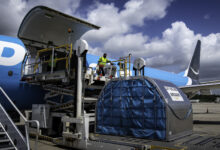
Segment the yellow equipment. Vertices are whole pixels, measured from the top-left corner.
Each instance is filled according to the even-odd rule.
[[[49,63],[53,64],[54,63],[50,63],[55,61],[58,62],[56,61],[66,60],[66,69],[69,70],[70,61],[69,60],[71,59],[72,55],[72,44],[66,44],[64,45],[63,45],[51,48],[41,49],[43,50],[38,50],[36,58],[35,57],[34,73],[36,73],[36,71],[38,68],[40,63],[46,63],[50,64]],[[64,57],[62,57],[54,59],[54,50],[55,52],[58,48],[59,49],[61,48],[65,48],[66,52],[68,52],[68,56]],[[40,55],[40,54],[50,51],[52,52],[51,59],[39,62],[38,60]]]

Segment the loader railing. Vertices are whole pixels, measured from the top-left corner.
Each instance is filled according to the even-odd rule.
[[[65,61],[65,68],[68,74],[70,71],[70,64],[72,56],[73,51],[73,47],[72,44],[65,44],[60,46],[47,48],[39,50],[37,52],[34,63],[27,63],[28,58],[29,60],[29,56],[30,55],[26,54],[23,62],[22,63],[22,75],[26,75],[25,70],[29,69],[29,72],[32,72],[27,74],[34,74],[38,73],[40,69],[39,67],[43,65],[44,64],[48,64],[49,66],[49,62],[51,64],[51,68],[50,72],[53,73],[54,71],[54,63],[56,63],[60,61]],[[55,52],[62,52],[66,54],[66,56],[62,57],[55,57]],[[50,59],[48,59],[44,60],[41,56],[44,54],[42,53],[47,53],[47,55],[50,54]]]
[[[66,60],[66,70],[69,71],[70,61],[70,60],[72,56],[72,44],[64,44],[66,45],[62,45],[57,47],[48,48],[44,49],[38,51],[37,54],[35,61],[34,70],[34,74],[36,71],[36,70],[38,67],[40,63],[48,63],[52,62],[51,65],[51,74],[53,71],[53,67],[54,61],[57,61]],[[58,58],[54,58],[54,53],[57,49],[61,49],[59,48],[65,48],[67,53],[69,52],[69,54],[65,57]],[[49,52],[47,51],[51,51],[51,60],[49,60],[38,62],[38,61],[40,54],[44,53],[45,52]]]
[[[131,76],[131,54],[128,54],[130,55],[124,57],[120,57],[119,60],[113,61],[111,62],[118,62],[119,68],[119,75],[120,77],[124,77]],[[123,75],[122,73],[123,71]]]

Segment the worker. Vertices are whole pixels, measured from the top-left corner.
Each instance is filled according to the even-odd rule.
[[[102,57],[99,58],[98,63],[99,69],[98,74],[101,75],[105,76],[104,68],[106,64],[107,63],[111,63],[111,61],[107,59],[107,55],[105,52]]]

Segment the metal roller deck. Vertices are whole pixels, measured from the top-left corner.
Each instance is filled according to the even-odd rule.
[[[166,141],[160,141],[141,139],[129,137],[112,136],[108,135],[104,135],[96,134],[93,136],[93,140],[106,143],[110,143],[120,145],[124,145],[134,147],[140,149],[146,148],[153,149],[158,149],[177,150],[186,150],[184,149],[191,150],[199,150],[204,149],[202,150],[210,149],[215,150],[220,149],[220,134],[216,136],[207,135],[203,135],[200,133],[193,133],[192,135],[186,136],[176,140],[168,142]]]

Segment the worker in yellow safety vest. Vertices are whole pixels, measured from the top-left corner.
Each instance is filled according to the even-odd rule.
[[[107,59],[107,55],[105,52],[102,57],[99,58],[98,63],[99,69],[98,74],[101,75],[105,76],[104,68],[106,64],[107,63],[111,63],[111,61]]]

